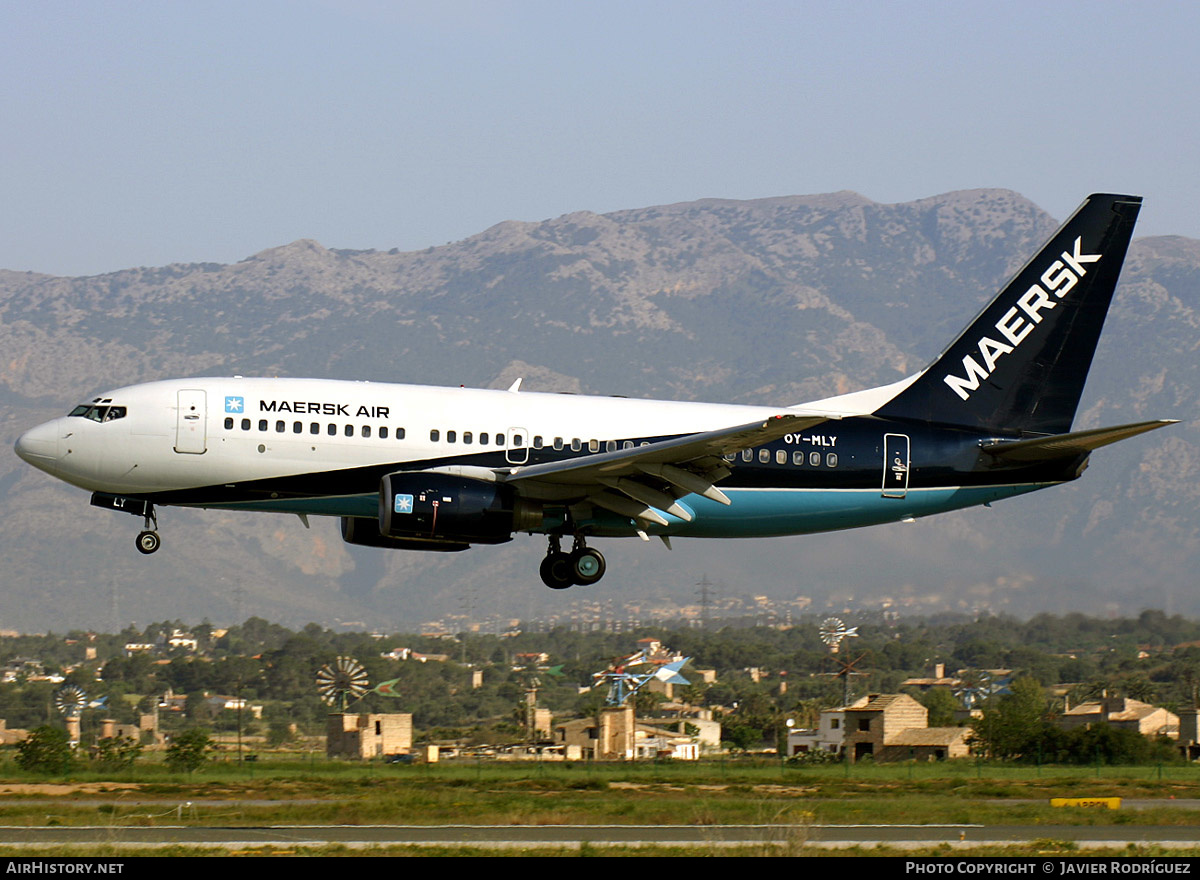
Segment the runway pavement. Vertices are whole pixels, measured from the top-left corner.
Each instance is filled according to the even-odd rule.
[[[1041,840],[1070,841],[1080,848],[1124,847],[1131,843],[1169,847],[1200,846],[1200,829],[1183,826],[1115,826],[843,825],[630,826],[626,825],[468,826],[379,825],[375,826],[275,826],[241,827],[186,826],[134,827],[104,826],[0,827],[0,845],[35,848],[116,845],[150,849],[177,845],[233,849],[241,847],[320,847],[332,844],[355,847],[377,847],[411,845],[492,847],[577,847],[582,845],[659,846],[807,845],[825,848],[884,845],[899,848],[923,847],[945,843],[957,848],[991,844],[1008,844]]]

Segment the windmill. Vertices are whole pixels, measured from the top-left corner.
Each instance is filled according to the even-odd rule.
[[[847,628],[845,624],[840,618],[830,617],[822,621],[818,631],[822,642],[830,648],[832,653],[837,654],[840,644],[847,637],[858,637],[857,627]]]
[[[334,662],[323,667],[316,674],[317,690],[322,699],[328,704],[335,707],[341,712],[345,712],[349,704],[362,698],[367,692],[369,685],[367,673],[361,664],[352,657],[338,656]]]
[[[67,685],[55,691],[54,704],[58,711],[65,716],[68,740],[72,746],[76,746],[80,743],[81,731],[81,713],[88,705],[87,695],[79,685]]]
[[[608,706],[618,707],[626,705],[636,694],[639,690],[651,681],[656,680],[671,684],[688,685],[689,681],[679,674],[679,670],[690,661],[690,657],[666,663],[656,663],[649,660],[645,651],[639,651],[634,654],[615,660],[607,670],[593,675],[594,683],[604,681],[608,683],[608,694],[605,701]],[[640,667],[640,671],[633,670]]]
[[[77,685],[67,685],[55,691],[54,700],[54,705],[59,712],[68,718],[78,719],[82,712],[88,705],[87,694]]]

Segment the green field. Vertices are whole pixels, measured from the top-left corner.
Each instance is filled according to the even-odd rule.
[[[1033,767],[967,762],[962,763],[795,767],[768,760],[630,764],[495,762],[449,762],[432,766],[313,761],[211,764],[189,778],[148,762],[117,776],[80,773],[64,778],[47,778],[0,767],[0,824],[10,826],[103,825],[115,828],[142,825],[260,826],[265,825],[693,825],[769,824],[794,828],[796,845],[803,849],[804,829],[813,824],[938,824],[1039,825],[1047,829],[1039,851],[1073,851],[1073,845],[1055,841],[1056,825],[1200,825],[1200,810],[1192,809],[1200,795],[1200,769],[1189,765],[1087,768]],[[1048,804],[1056,796],[1154,800],[1153,805],[1115,810],[1055,809]],[[987,851],[1013,854],[1012,847]],[[603,854],[621,855],[620,847]]]

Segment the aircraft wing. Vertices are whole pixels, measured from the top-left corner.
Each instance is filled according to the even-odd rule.
[[[692,516],[676,499],[693,492],[724,504],[731,502],[714,484],[732,473],[723,456],[779,439],[786,434],[800,432],[837,416],[829,414],[781,413],[766,419],[728,428],[691,434],[642,446],[583,456],[567,460],[526,466],[517,466],[498,472],[499,479],[515,486],[523,495],[549,500],[584,501],[644,523],[669,524],[656,510],[657,508],[690,522]]]

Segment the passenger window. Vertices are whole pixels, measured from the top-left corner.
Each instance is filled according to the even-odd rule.
[[[764,448],[759,450],[758,458],[760,463],[768,463],[770,460],[770,451]]]
[[[320,433],[320,427],[319,423],[314,422],[310,424],[310,434],[317,435]]]
[[[505,447],[506,443],[506,438],[504,434],[499,432],[494,435],[495,443],[498,447]]]
[[[268,430],[268,420],[263,419],[258,422],[258,431],[264,431]]]
[[[553,449],[561,451],[564,447],[564,441],[562,437],[555,437],[553,441]]]
[[[805,457],[803,452],[798,450],[793,452],[793,464],[797,466],[802,466],[804,463],[804,459]]]
[[[395,437],[398,441],[405,438],[405,430],[402,426],[396,429]]]
[[[627,440],[623,442],[622,447],[624,449],[629,449],[634,448],[635,445],[633,441]]]
[[[489,434],[486,432],[481,432],[479,436],[479,441],[480,445],[488,445],[489,441]]]
[[[372,433],[371,427],[367,425],[363,425],[361,429],[361,436],[364,438],[370,438]]]
[[[299,421],[295,421],[293,424],[293,433],[298,434],[303,433],[303,424]]]
[[[354,426],[350,424],[346,424],[344,427],[344,432],[343,432],[346,437],[354,437]]]
[[[379,430],[379,437],[382,439],[387,439],[389,435],[389,428],[386,426],[381,426]]]
[[[588,443],[588,448],[590,452],[594,453],[599,451],[599,441],[595,439],[591,439]]]
[[[248,419],[241,419],[241,429],[244,431],[249,431],[251,428],[251,421]]]
[[[582,448],[582,441],[578,438],[572,438],[571,443],[571,447],[572,451],[579,452]]]
[[[821,457],[819,452],[814,451],[809,454],[809,464],[815,467],[820,466],[821,461]]]
[[[440,433],[438,429],[432,429],[430,432],[430,440],[433,442],[438,442],[440,438]]]
[[[605,445],[606,451],[611,452],[616,451],[617,447],[617,442],[614,440],[608,440]]]
[[[463,444],[471,444],[473,441],[473,433],[468,431],[463,433]]]
[[[750,449],[743,449],[741,455],[743,462],[751,462],[753,459],[753,451]]]
[[[448,430],[446,433],[446,442],[451,443],[455,443],[457,439],[457,432],[453,430]]]
[[[543,448],[543,437],[540,435],[535,435],[533,439],[533,445],[534,449],[539,449]]]
[[[786,450],[777,450],[775,458],[776,458],[776,464],[783,465],[787,463],[787,454]]]
[[[737,457],[736,453],[728,453],[723,456],[724,459],[729,462],[734,462]]]
[[[284,421],[278,420],[275,425],[275,431],[282,434],[285,430],[286,426]]]
[[[519,434],[514,434],[512,440],[512,444],[514,447],[518,447],[522,445],[524,441],[523,435]]]
[[[333,423],[329,423],[327,426],[327,434],[330,436],[336,436],[337,432],[337,426]]]
[[[224,425],[225,429],[232,429],[234,425],[234,420],[231,416],[224,419]]]
[[[828,453],[826,457],[826,463],[828,467],[833,468],[837,467],[838,461],[838,457],[836,453]]]

